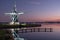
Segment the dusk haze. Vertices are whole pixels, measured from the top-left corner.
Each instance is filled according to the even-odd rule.
[[[24,14],[19,16],[19,21],[22,22],[35,22],[48,21],[60,21],[60,0],[16,0],[16,2],[17,7],[16,7],[18,12],[24,12]],[[11,21],[9,15],[8,16],[3,13],[9,13],[13,11],[14,2],[15,0],[0,0],[0,22],[10,22]]]

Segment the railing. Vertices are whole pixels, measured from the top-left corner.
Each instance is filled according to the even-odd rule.
[[[53,32],[53,28],[28,28],[24,29],[21,29],[17,32],[22,33],[34,32]]]

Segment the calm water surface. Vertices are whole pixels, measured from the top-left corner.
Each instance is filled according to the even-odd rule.
[[[19,33],[20,37],[25,38],[27,40],[60,40],[60,24],[42,24],[41,28],[53,28],[53,32],[38,32],[26,33]],[[40,28],[40,27],[39,26],[39,28]]]

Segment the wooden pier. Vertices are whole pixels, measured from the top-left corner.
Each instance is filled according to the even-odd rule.
[[[53,32],[53,29],[51,28],[27,28],[25,29],[21,29],[17,32],[20,33],[24,33],[35,32]]]

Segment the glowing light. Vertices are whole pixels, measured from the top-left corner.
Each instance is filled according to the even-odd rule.
[[[13,25],[14,23],[15,22],[10,22],[10,25]]]
[[[20,24],[24,26],[27,24],[23,23],[25,24]]]

